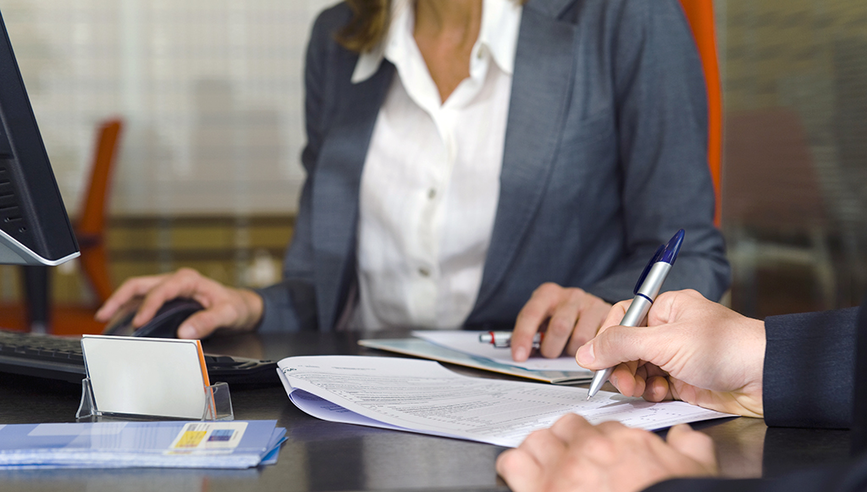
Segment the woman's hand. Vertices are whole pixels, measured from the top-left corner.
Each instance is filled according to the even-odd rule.
[[[570,355],[574,355],[579,347],[595,336],[612,305],[578,288],[565,288],[553,283],[545,283],[536,289],[517,317],[511,340],[512,357],[516,361],[524,361],[529,357],[533,344],[533,336],[547,326],[539,351],[544,357],[555,358],[560,356],[565,352]]]
[[[107,323],[127,302],[143,296],[143,300],[132,322],[135,327],[139,327],[148,322],[165,302],[178,297],[195,299],[205,308],[190,316],[179,327],[177,332],[178,338],[205,338],[218,328],[240,331],[252,331],[262,317],[263,309],[263,301],[259,295],[250,290],[227,287],[188,268],[181,268],[175,273],[131,278],[122,284],[105,303],[96,314],[96,320]]]

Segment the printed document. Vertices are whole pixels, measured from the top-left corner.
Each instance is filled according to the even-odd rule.
[[[291,401],[306,413],[324,420],[370,426],[464,439],[515,448],[532,431],[548,427],[566,413],[578,413],[592,423],[615,420],[632,427],[654,430],[677,424],[725,417],[729,415],[678,402],[653,403],[608,392],[600,392],[587,402],[587,389],[511,381],[477,378],[459,375],[432,361],[392,358],[349,356],[305,356],[282,359],[278,364],[280,376]]]

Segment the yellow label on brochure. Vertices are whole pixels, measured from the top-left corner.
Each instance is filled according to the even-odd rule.
[[[184,431],[180,436],[178,440],[175,445],[176,448],[194,448],[198,446],[202,440],[207,434],[207,431]]]
[[[247,428],[247,422],[192,422],[184,425],[166,452],[172,454],[229,453],[238,446]]]

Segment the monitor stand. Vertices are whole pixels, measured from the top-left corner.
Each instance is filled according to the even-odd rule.
[[[50,285],[49,268],[45,266],[29,266],[22,266],[24,281],[24,302],[26,311],[25,324],[25,329],[29,328],[31,333],[50,333]]]

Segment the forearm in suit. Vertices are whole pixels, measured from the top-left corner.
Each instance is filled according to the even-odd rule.
[[[711,300],[718,300],[729,286],[730,270],[725,255],[723,238],[713,223],[715,201],[707,160],[707,103],[704,78],[695,45],[680,6],[676,1],[658,2],[624,2],[619,18],[614,56],[614,81],[618,104],[618,132],[623,173],[622,194],[626,254],[610,275],[584,290],[612,302],[632,298],[634,284],[658,246],[665,243],[681,228],[686,230],[685,240],[678,259],[664,286],[664,290],[696,289]]]
[[[259,325],[260,332],[295,331],[302,329],[316,329],[318,324],[314,278],[314,257],[311,232],[311,205],[315,168],[324,135],[328,113],[324,96],[327,92],[328,77],[327,73],[328,49],[336,49],[328,25],[341,25],[328,18],[340,12],[332,8],[320,15],[313,27],[305,61],[305,119],[307,142],[301,156],[303,166],[307,175],[302,191],[292,239],[284,259],[283,280],[279,283],[257,291],[262,297],[264,302],[263,317]]]
[[[767,344],[764,366],[763,392],[765,419],[769,426],[824,428],[849,428],[852,420],[852,398],[854,382],[856,325],[858,307],[834,311],[768,317],[765,321]]]
[[[845,464],[810,469],[770,479],[715,479],[711,478],[697,479],[679,479],[662,482],[648,488],[645,492],[802,492],[858,492],[867,489],[867,455]]]

